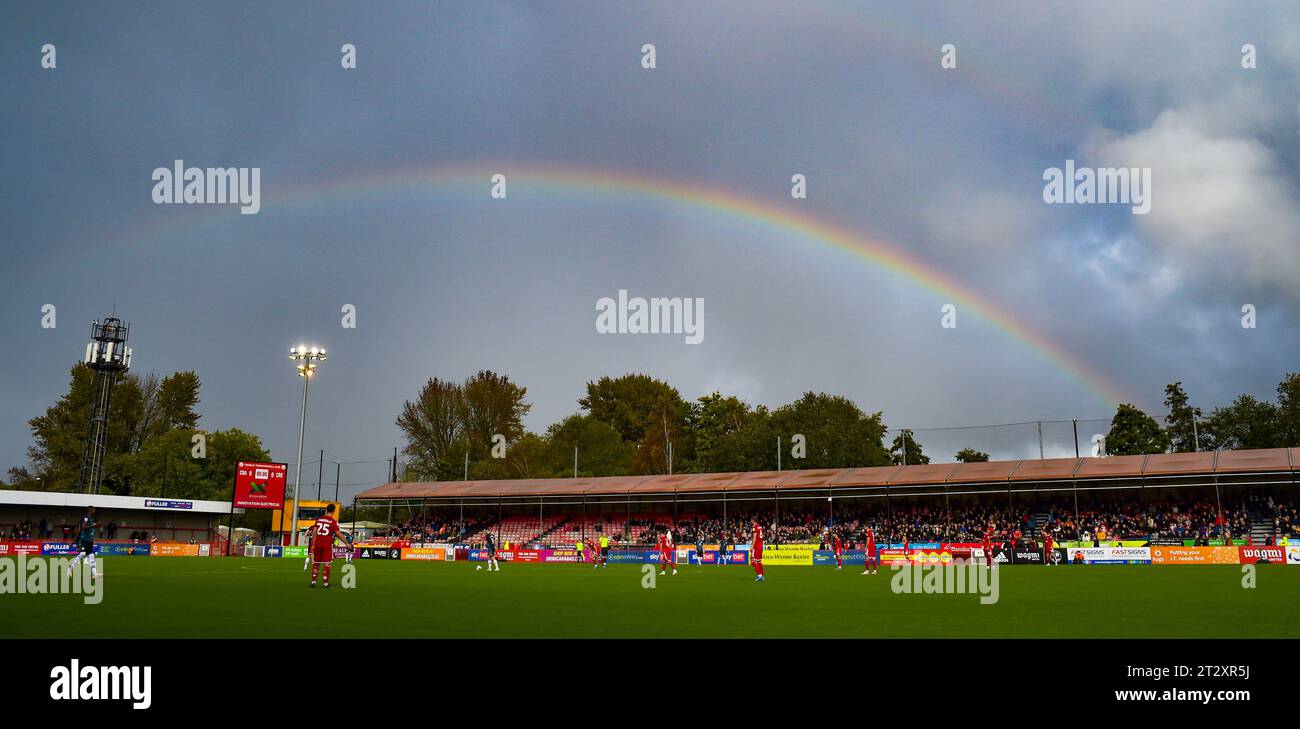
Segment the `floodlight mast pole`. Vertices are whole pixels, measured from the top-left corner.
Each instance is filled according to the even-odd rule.
[[[316,362],[327,360],[325,349],[317,347],[308,348],[301,345],[290,349],[290,358],[299,363],[296,368],[300,377],[304,378],[303,396],[300,414],[300,429],[295,480],[293,517],[291,522],[292,536],[289,544],[296,546],[298,537],[297,528],[299,517],[299,506],[305,434],[305,421],[309,382],[317,367]]]
[[[303,460],[302,462],[305,434],[305,420],[310,372],[301,372],[304,382],[303,394],[300,415],[300,430],[297,457],[297,464],[295,480],[293,514],[290,524],[291,534],[291,545],[297,545],[297,527],[299,516],[299,500]]]

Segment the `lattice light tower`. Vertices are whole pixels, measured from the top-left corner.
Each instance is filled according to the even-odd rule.
[[[130,369],[132,355],[131,348],[125,345],[129,335],[129,326],[114,316],[92,322],[91,342],[87,345],[84,364],[93,371],[90,414],[77,490],[95,494],[99,492],[106,449],[112,391],[119,377]]]

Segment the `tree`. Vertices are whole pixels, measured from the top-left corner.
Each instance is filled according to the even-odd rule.
[[[646,433],[658,421],[657,414],[662,414],[664,403],[670,403],[679,406],[684,416],[686,408],[678,391],[664,382],[642,374],[628,374],[617,378],[601,377],[597,382],[587,382],[587,395],[579,400],[579,405],[596,419],[608,424],[617,431],[625,443],[640,443],[645,439]]]
[[[456,383],[430,377],[414,401],[406,401],[396,423],[403,432],[407,441],[404,451],[409,458],[406,469],[408,478],[436,480],[447,471],[447,465],[464,433],[467,405],[462,388]]]
[[[578,448],[578,472],[580,476],[609,476],[631,474],[636,447],[624,443],[618,433],[611,426],[588,415],[574,414],[551,426],[546,433],[545,464],[552,476],[573,476],[574,447]]]
[[[1168,439],[1165,432],[1153,418],[1131,404],[1120,404],[1112,420],[1111,427],[1106,437],[1106,450],[1111,455],[1133,455],[1165,452],[1168,446]]]
[[[634,459],[634,467],[637,473],[647,474],[680,471],[681,464],[691,462],[690,447],[684,426],[688,406],[674,391],[672,395],[662,394],[655,399],[647,416],[647,427]]]
[[[723,396],[717,392],[701,397],[691,405],[687,417],[687,428],[694,438],[694,460],[689,469],[698,472],[723,472],[751,470],[752,460],[751,443],[747,443],[746,435],[752,435],[754,420],[767,418],[766,409],[757,414],[743,401],[733,396]]]
[[[158,399],[160,384],[160,379],[157,373],[150,372],[140,379],[141,399],[141,412],[135,435],[135,441],[133,449],[138,451],[142,448],[145,441],[165,431],[166,425],[160,411]]]
[[[885,430],[880,413],[867,415],[849,398],[821,393],[807,392],[797,400],[772,411],[771,428],[782,440],[783,448],[782,465],[798,468],[840,468],[883,465],[889,462],[882,443]],[[790,444],[795,435],[805,436],[806,458],[797,461],[788,459]],[[774,449],[776,443],[772,440],[769,447]]]
[[[546,465],[547,443],[544,438],[534,433],[526,432],[510,445],[507,455],[506,462],[511,478],[538,478],[553,477],[559,475],[548,470]]]
[[[907,465],[928,464],[930,459],[923,451],[922,447],[915,439],[914,435],[910,429],[903,429],[895,438],[889,450],[890,462],[896,465]]]
[[[1166,385],[1164,403],[1168,411],[1165,421],[1171,452],[1188,452],[1200,450],[1196,440],[1199,430],[1196,424],[1201,420],[1202,414],[1200,409],[1189,405],[1189,399],[1180,381]]]
[[[71,491],[77,489],[91,406],[93,371],[79,362],[71,370],[68,391],[43,414],[28,421],[34,441],[28,449],[28,457],[43,489],[51,491]],[[132,374],[118,376],[111,402],[109,428],[106,441],[106,462],[118,455],[131,452],[136,442],[135,434],[143,403],[138,379]],[[106,475],[103,487],[110,493],[118,492],[119,486]]]
[[[673,445],[673,466],[689,464],[693,460],[692,442],[686,426],[689,408],[676,389],[664,382],[641,374],[630,374],[616,378],[602,377],[599,381],[587,383],[587,395],[579,400],[579,405],[597,420],[605,423],[618,432],[623,442],[637,447],[632,467],[635,473],[666,473],[669,467],[668,445]]]
[[[101,489],[108,493],[218,500],[229,499],[237,461],[266,461],[270,457],[257,436],[235,428],[211,432],[197,431],[200,380],[194,372],[178,372],[160,380],[155,373],[142,378],[134,374],[119,375],[113,390]],[[94,372],[80,363],[72,368],[68,391],[42,415],[30,420],[34,443],[28,450],[33,472],[26,467],[11,468],[8,474],[16,487],[31,490],[68,491],[77,488],[91,405],[91,394]],[[206,439],[203,457],[195,457],[192,438],[201,433]],[[256,516],[241,521],[257,521]]]
[[[1243,394],[1227,407],[1216,407],[1205,421],[1203,439],[1211,449],[1250,449],[1275,447],[1282,439],[1279,430],[1279,409],[1271,403],[1259,400],[1250,395]]]
[[[43,482],[29,472],[27,467],[11,467],[8,471],[8,476],[9,482],[3,487],[18,490],[33,491],[48,490]]]
[[[1278,401],[1277,414],[1276,445],[1280,447],[1300,447],[1300,373],[1288,373],[1277,387]]]
[[[176,429],[163,432],[147,440],[139,451],[106,466],[106,470],[113,472],[115,480],[126,484],[126,492],[136,496],[164,496],[184,498],[210,498],[197,495],[205,492],[203,467],[199,460],[192,457],[192,436],[194,431]],[[215,457],[210,449],[207,457]]]
[[[966,463],[983,462],[988,462],[990,458],[989,454],[970,447],[965,447],[957,452],[955,457],[958,462]]]
[[[461,388],[464,401],[463,415],[464,419],[463,433],[468,439],[471,459],[476,461],[486,459],[493,445],[493,438],[498,434],[504,436],[506,443],[513,443],[525,433],[522,420],[532,407],[525,401],[526,389],[511,382],[508,377],[489,371],[481,371],[466,380]]]
[[[200,381],[196,373],[192,371],[174,373],[162,379],[157,391],[156,400],[157,417],[161,428],[168,430],[179,428],[184,429],[196,429],[200,416],[195,409],[199,401]]]

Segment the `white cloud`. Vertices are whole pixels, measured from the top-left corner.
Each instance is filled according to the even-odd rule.
[[[1152,167],[1152,206],[1149,215],[1133,217],[1136,229],[1162,254],[1168,265],[1214,277],[1237,275],[1249,283],[1272,285],[1295,292],[1294,282],[1300,271],[1300,199],[1267,147],[1258,140],[1230,131],[1224,111],[1193,107],[1162,112],[1149,127],[1128,135],[1097,133],[1084,145],[1085,154],[1099,166]]]

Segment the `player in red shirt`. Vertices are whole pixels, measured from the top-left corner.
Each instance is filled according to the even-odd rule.
[[[837,570],[842,570],[843,560],[843,544],[840,535],[834,532],[832,545],[837,564]]]
[[[1049,527],[1044,527],[1044,561],[1045,565],[1050,566],[1052,565],[1053,548],[1054,544],[1053,537]]]
[[[763,549],[763,526],[756,521],[752,525],[752,535],[750,560],[757,575],[756,580],[760,582],[765,580],[765,571],[762,563]]]
[[[878,558],[876,548],[874,530],[869,527],[866,532],[865,541],[864,561],[865,567],[863,575],[872,574],[876,574],[878,569]]]
[[[992,542],[992,532],[991,527],[985,529],[983,537],[983,549],[986,561],[986,567],[990,567],[993,565]]]
[[[672,559],[671,552],[672,552],[671,539],[668,534],[660,534],[658,541],[658,546],[661,568],[660,575],[664,575]],[[674,564],[672,570],[672,574],[678,574]]]
[[[340,531],[338,523],[333,515],[335,507],[332,503],[326,507],[326,513],[317,519],[311,530],[312,536],[312,571],[310,587],[315,587],[320,566],[324,564],[324,587],[328,589],[331,565],[334,558],[333,553],[333,545],[335,537],[340,537],[346,541],[346,536]]]
[[[669,562],[672,566],[672,574],[677,574],[676,561],[677,556],[675,540],[671,529],[668,529],[666,533],[666,544],[668,551]]]

